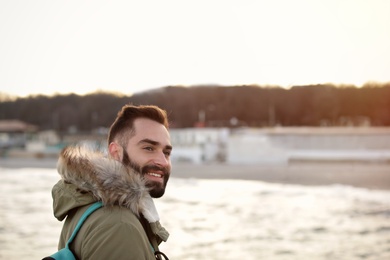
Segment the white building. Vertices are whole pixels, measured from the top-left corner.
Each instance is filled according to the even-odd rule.
[[[170,129],[171,142],[174,147],[174,151],[172,154],[172,161],[185,161],[197,163],[216,161],[222,162],[226,160],[226,147],[229,135],[229,129],[225,128],[187,128],[183,129]]]
[[[172,155],[172,161],[186,161],[198,163],[207,162],[222,162],[238,164],[285,164],[295,161],[380,161],[390,162],[390,128],[359,127],[276,127],[274,128],[238,128],[234,129],[222,128],[205,128],[171,129],[171,137],[174,148]]]

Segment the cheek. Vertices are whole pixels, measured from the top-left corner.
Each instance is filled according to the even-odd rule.
[[[142,167],[148,163],[149,159],[147,155],[141,151],[134,149],[127,149],[130,160],[134,162],[140,166]]]

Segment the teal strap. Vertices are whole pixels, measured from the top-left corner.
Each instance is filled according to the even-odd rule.
[[[79,230],[85,221],[89,216],[91,214],[96,210],[103,206],[102,202],[98,201],[100,202],[96,202],[89,207],[83,214],[79,220],[71,236],[67,242],[65,247],[69,249],[69,245],[73,240],[76,236]]]

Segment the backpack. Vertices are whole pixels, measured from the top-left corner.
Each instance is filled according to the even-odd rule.
[[[76,236],[79,230],[87,218],[96,210],[103,206],[102,202],[96,202],[90,206],[83,214],[79,220],[71,236],[67,242],[64,248],[55,253],[50,256],[44,258],[41,260],[76,260],[76,259],[73,254],[69,247],[73,240]]]

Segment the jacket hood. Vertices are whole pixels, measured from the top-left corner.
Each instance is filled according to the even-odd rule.
[[[117,205],[128,208],[137,216],[141,214],[151,223],[156,223],[153,226],[161,227],[159,223],[159,216],[156,209],[148,189],[145,185],[145,181],[141,174],[129,167],[124,166],[121,162],[108,158],[101,152],[97,151],[81,146],[69,146],[62,150],[58,160],[57,169],[62,179],[54,186],[52,192],[54,213],[55,217],[61,221],[65,218],[69,211],[75,208],[93,203],[95,201],[102,201],[103,205],[107,207],[111,207]]]

